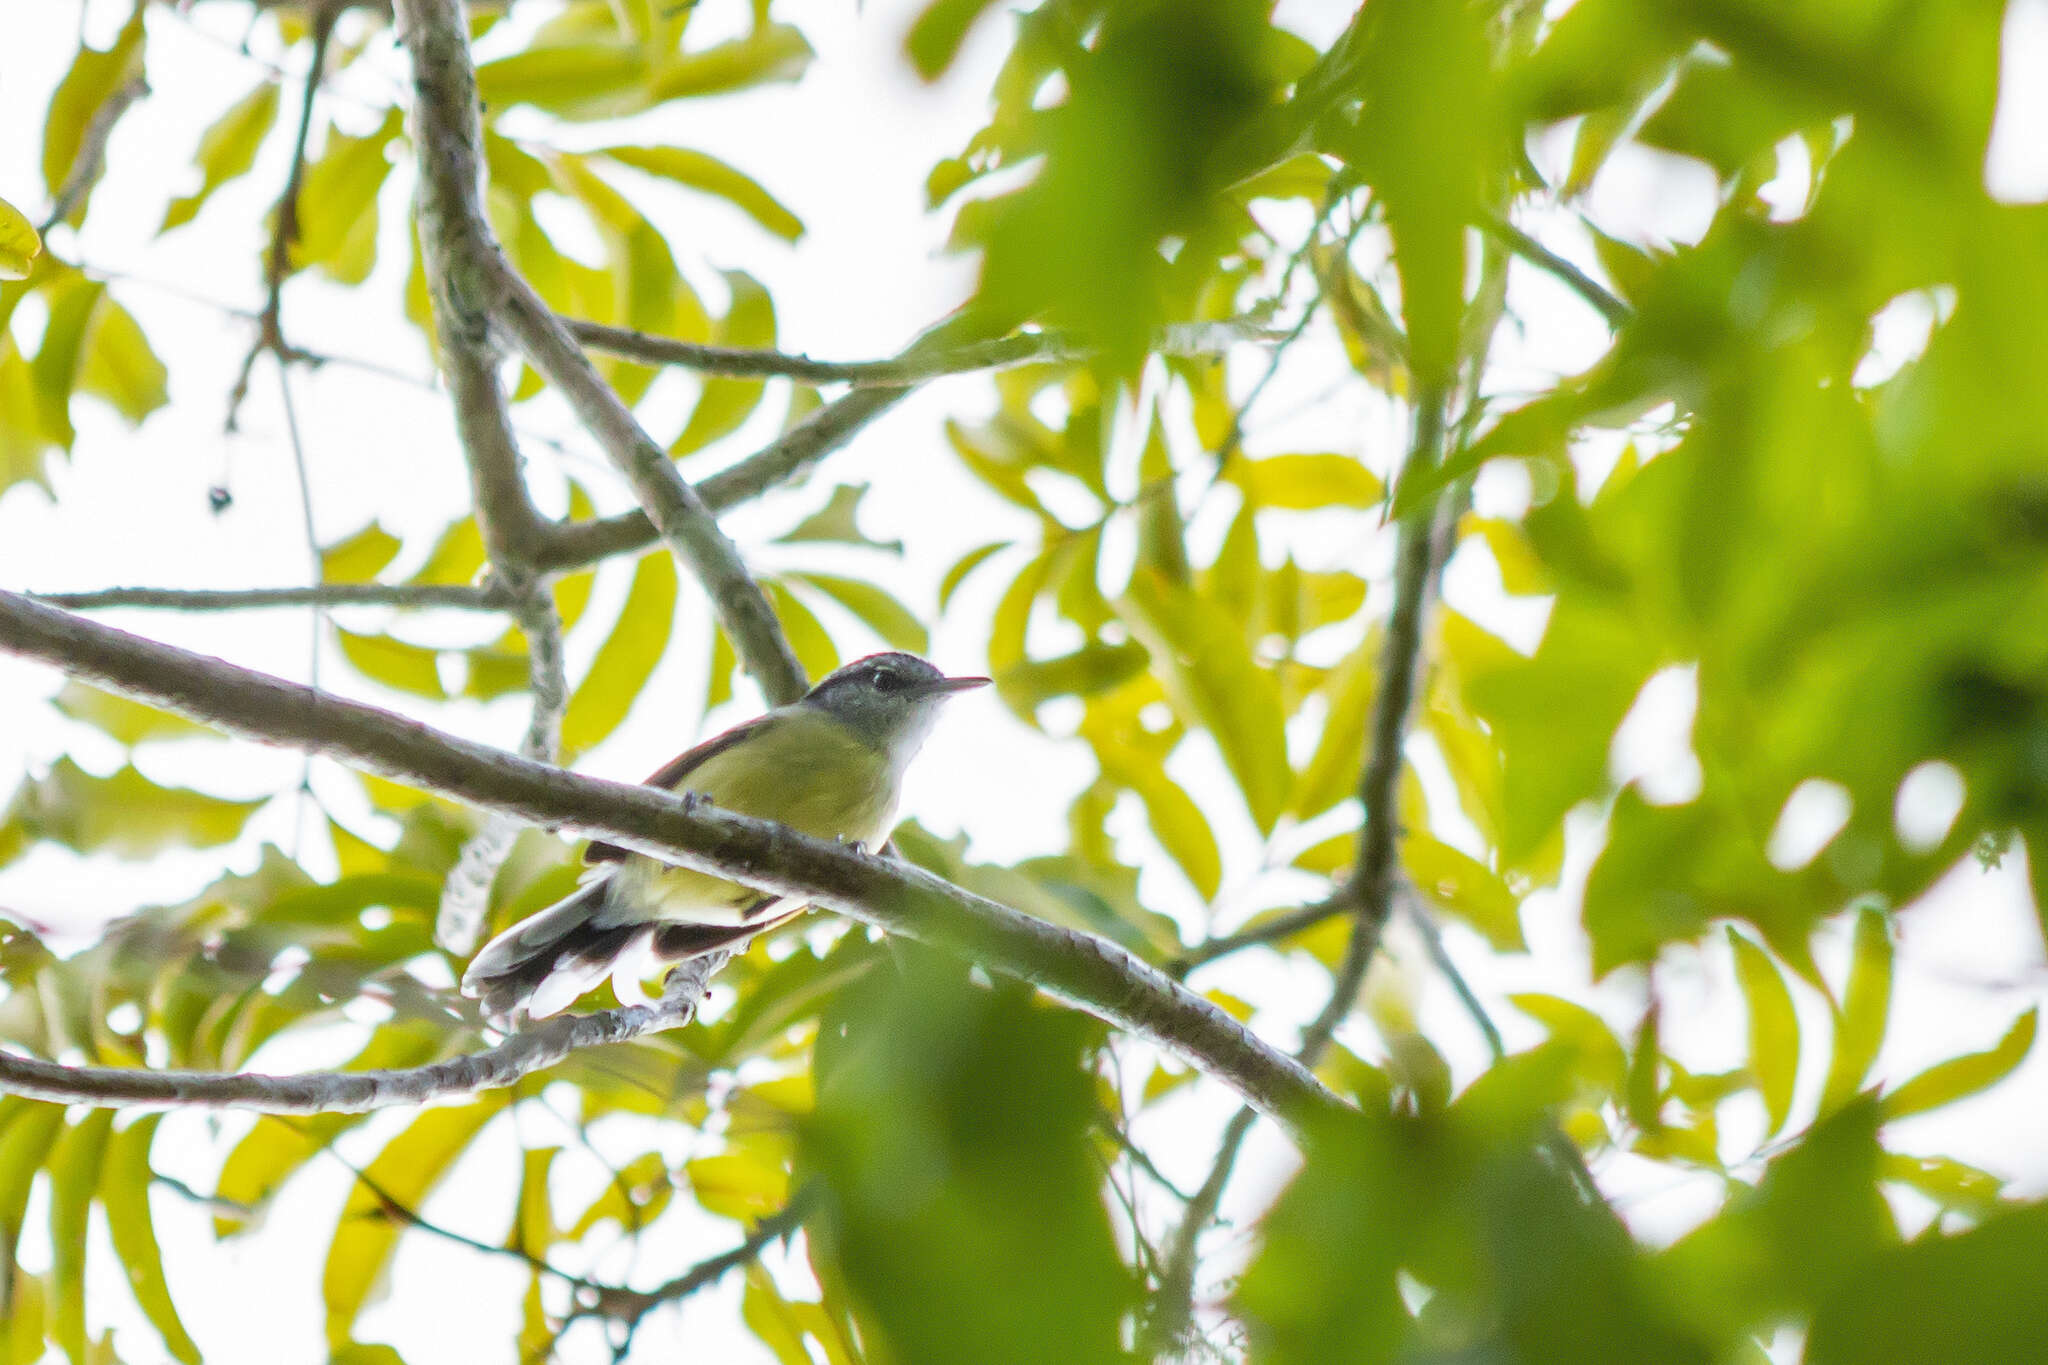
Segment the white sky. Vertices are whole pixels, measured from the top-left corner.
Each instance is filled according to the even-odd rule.
[[[254,172],[218,193],[196,226],[152,241],[165,197],[191,188],[189,157],[203,127],[260,77],[233,6],[150,12],[150,99],[120,126],[84,241],[59,233],[57,249],[109,273],[171,367],[172,406],[132,433],[94,403],[77,405],[78,452],[50,468],[58,502],[25,485],[0,496],[0,585],[43,589],[304,583],[308,558],[274,370],[261,366],[239,436],[221,436],[222,404],[248,333],[211,303],[256,308],[261,222],[283,176],[286,138],[274,135]],[[911,80],[899,57],[909,0],[791,7],[820,56],[801,86],[687,104],[601,134],[516,113],[505,130],[583,147],[639,139],[701,148],[750,171],[799,212],[811,234],[791,250],[715,202],[664,187],[630,189],[670,232],[682,266],[717,308],[716,266],[747,268],[775,290],[785,346],[832,358],[883,356],[966,296],[972,265],[940,253],[947,224],[923,213],[923,173],[981,126],[981,93],[1002,52],[1000,20],[979,27],[952,75],[930,89]],[[1876,1073],[1894,1081],[1945,1055],[1990,1045],[2045,988],[2042,949],[2017,857],[1993,875],[1962,869],[1905,918],[1892,1031]],[[203,1213],[162,1192],[153,1203],[175,1297],[210,1361],[315,1359],[320,1351],[319,1267],[349,1178],[334,1162],[313,1162],[254,1235],[214,1246]],[[465,508],[466,487],[444,404],[429,390],[333,365],[293,379],[320,540],[338,540],[375,516],[416,545]],[[813,487],[727,519],[748,547],[822,502],[830,483],[874,481],[863,525],[909,550],[885,579],[922,610],[940,572],[968,547],[1009,532],[1030,543],[1036,528],[974,485],[942,448],[941,418],[988,412],[984,382],[968,377],[930,385],[833,458]],[[961,703],[913,774],[906,809],[940,832],[968,831],[977,857],[1003,861],[1064,844],[1066,804],[1091,773],[1084,749],[1024,730],[987,696]],[[510,1360],[523,1269],[416,1235],[400,1244],[393,1300],[364,1314],[358,1335],[391,1340],[412,1359]],[[0,904],[76,936],[137,905],[181,899],[227,868],[247,868],[260,840],[293,844],[293,805],[284,800],[262,813],[240,845],[131,865],[43,846],[0,873]],[[1574,893],[1597,847],[1597,826],[1578,821],[1563,891],[1532,896],[1523,912],[1531,953],[1502,959],[1453,927],[1449,943],[1517,1047],[1540,1035],[1499,998],[1511,989],[1564,993],[1632,1029],[1646,995],[1640,973],[1591,984]],[[398,318],[408,168],[386,186],[379,270],[363,294],[305,282],[287,292],[288,335],[311,348],[428,377],[424,346]],[[1954,1155],[2048,1192],[2048,1064],[2040,1058],[1987,1095],[1893,1128],[1893,1147]],[[1400,438],[1399,416],[1355,386],[1331,396],[1342,362],[1310,345],[1263,401],[1253,449],[1348,449],[1384,470]],[[1713,213],[1713,180],[1700,166],[1628,150],[1594,186],[1590,212],[1612,232],[1677,241],[1696,237]],[[633,780],[696,738],[702,605],[686,587],[679,641],[629,725],[579,765],[591,773]],[[1667,1043],[1697,1071],[1740,1063],[1745,1017],[1720,944],[1668,953],[1658,974]],[[2048,193],[2040,72],[2048,60],[2048,2],[2021,0],[2009,28],[2008,97],[1988,170],[1995,189],[2016,200]],[[51,672],[0,657],[0,786],[69,752],[98,772],[119,764],[117,746],[41,704],[60,683]],[[1496,383],[1506,392],[1583,368],[1605,343],[1597,319],[1548,278],[1517,270],[1512,295],[1527,337]],[[195,616],[130,613],[107,620],[289,677],[305,678],[310,632],[303,613]],[[34,130],[79,29],[78,3],[16,7],[0,72],[0,128]],[[427,1211],[481,1239],[502,1238],[517,1146],[565,1140],[540,1115],[496,1125]],[[291,788],[300,759],[245,744],[148,746],[135,760],[152,778],[242,797]],[[1716,1181],[1614,1157],[1596,1168],[1638,1230],[1662,1241],[1713,1210]],[[643,1330],[635,1358],[768,1359],[738,1328],[738,1276]],[[1616,775],[1684,788],[1687,681],[1665,679],[1615,758]],[[1183,1091],[1138,1130],[1169,1172],[1194,1185],[1232,1102],[1214,1086]],[[1327,988],[1320,968],[1252,953],[1213,978],[1264,1006],[1260,1027],[1285,1040]],[[567,440],[572,458],[530,444],[539,496],[556,510],[565,468],[617,511],[631,500],[561,411],[544,402],[521,409],[521,427]],[[1467,1080],[1485,1060],[1476,1035],[1409,940],[1396,936],[1390,978],[1419,995],[1422,1026]],[[204,1190],[246,1118],[176,1115],[157,1144],[157,1163]],[[349,132],[407,79],[402,55],[386,37],[331,83],[322,107]],[[651,1283],[737,1238],[729,1223],[673,1218],[630,1268],[615,1253],[594,1269]],[[1489,560],[1466,553],[1452,566],[1451,600],[1527,647],[1543,613],[1503,599]],[[100,1229],[89,1309],[128,1360],[156,1359],[160,1347],[130,1308]],[[1002,571],[972,579],[934,638],[941,666],[974,667]],[[1228,904],[1238,913],[1286,900],[1288,884],[1259,876],[1250,828],[1222,818]],[[1224,1211],[1248,1221],[1292,1169],[1285,1143],[1261,1129]],[[1356,521],[1308,526],[1296,548],[1306,563],[1385,570],[1383,537],[1358,550]],[[1135,811],[1114,822],[1157,904],[1187,908],[1194,894],[1153,852]],[[524,700],[436,709],[435,724],[502,745],[517,741]],[[0,195],[37,215],[39,138],[0,138]],[[1809,1109],[1826,1067],[1825,1003],[1795,987],[1807,1049],[1799,1093]],[[258,1056],[270,1070],[317,1065],[347,1052],[339,1030]],[[1323,39],[1348,17],[1347,4],[1305,0],[1282,6],[1283,19]],[[598,1168],[563,1159],[558,1210],[581,1208]],[[341,1146],[360,1165],[407,1114],[377,1118]],[[1749,1153],[1763,1122],[1724,1110],[1724,1153]],[[86,28],[102,46],[125,13],[123,0],[92,0]],[[1528,220],[1558,249],[1586,258],[1566,214]],[[657,429],[694,391],[682,376],[665,379],[649,420]],[[706,0],[696,21],[707,35],[739,25],[743,4]],[[773,395],[725,457],[755,448],[781,418]],[[1173,766],[1193,786],[1218,770],[1212,752],[1192,743]],[[323,767],[315,782],[339,810],[362,810],[349,779]],[[406,703],[342,673],[330,656],[324,679],[383,705]],[[625,580],[616,566],[601,579],[593,623],[617,607]],[[661,1141],[677,1159],[717,1143],[671,1126]],[[608,1358],[589,1329],[565,1343],[566,1360]],[[1489,479],[1481,497],[1512,508],[1513,478]],[[589,662],[595,630],[572,636],[572,673]],[[223,480],[234,508],[211,516],[205,489]],[[1831,941],[1820,958],[1838,982],[1847,942]],[[1344,1037],[1366,1056],[1381,1047],[1356,1021]],[[1213,545],[1226,518],[1205,512],[1195,536]],[[41,1257],[38,1195],[23,1253]],[[1417,746],[1425,783],[1440,790],[1440,768]],[[624,1124],[599,1138],[634,1151]],[[713,729],[758,705],[745,695]]]

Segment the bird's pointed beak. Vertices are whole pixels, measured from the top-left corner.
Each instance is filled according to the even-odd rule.
[[[992,681],[989,677],[975,676],[947,677],[934,680],[928,685],[930,694],[944,696],[954,695],[977,689],[989,685]]]

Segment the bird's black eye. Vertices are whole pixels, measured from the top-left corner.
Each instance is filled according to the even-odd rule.
[[[900,689],[904,681],[902,675],[892,670],[876,670],[873,680],[874,686],[879,690],[885,692],[892,692]]]

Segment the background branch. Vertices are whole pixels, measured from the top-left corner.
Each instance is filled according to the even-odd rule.
[[[436,731],[404,717],[138,637],[0,590],[0,649],[47,663],[120,692],[260,741],[323,753],[400,781],[789,896],[937,946],[1037,987],[1155,1043],[1232,1087],[1263,1112],[1289,1123],[1342,1105],[1307,1068],[1259,1039],[1230,1016],[1115,944],[1020,914],[923,871],[737,814],[685,803],[666,791],[583,777]]]
[[[386,606],[404,608],[450,608],[476,610],[507,610],[512,604],[503,591],[495,586],[360,583],[244,589],[185,589],[142,587],[120,587],[78,592],[29,593],[36,601],[72,610],[132,608],[196,611],[214,611],[297,607]]]

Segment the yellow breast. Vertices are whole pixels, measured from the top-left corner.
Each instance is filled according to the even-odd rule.
[[[719,808],[782,823],[813,837],[846,840],[871,849],[882,844],[893,826],[898,780],[883,755],[826,714],[800,711],[772,717],[739,743],[711,756],[684,777],[678,791],[698,791]],[[726,924],[739,923],[743,909],[761,899],[759,891],[710,875],[634,855],[618,871],[619,882],[603,919],[651,919]]]

